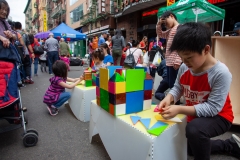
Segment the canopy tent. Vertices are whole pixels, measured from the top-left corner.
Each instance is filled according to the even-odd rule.
[[[49,31],[45,32],[40,32],[34,35],[35,38],[44,39],[48,38],[49,37],[49,33],[52,33]]]
[[[86,39],[86,34],[81,33],[73,29],[64,23],[61,23],[60,25],[50,31],[51,32],[53,33],[55,38],[59,37],[67,39],[70,39],[70,41],[82,40]]]
[[[179,1],[170,6],[166,7],[160,8],[157,15],[158,15],[159,19],[163,13],[167,11],[172,11],[177,17],[177,19],[179,23],[194,22],[200,21],[201,22],[211,22],[221,20],[223,21],[222,28],[222,34],[223,32],[224,22],[225,14],[225,10],[218,7],[209,3],[205,0],[179,0]]]

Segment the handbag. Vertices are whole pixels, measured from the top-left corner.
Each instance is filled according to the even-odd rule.
[[[33,48],[34,54],[39,55],[43,54],[44,52],[43,48],[41,46],[37,46],[36,43]]]
[[[131,54],[130,48],[129,50],[130,54],[127,56],[126,57],[124,61],[124,68],[128,68],[132,69],[135,68],[136,64],[133,54],[137,49],[135,49]]]

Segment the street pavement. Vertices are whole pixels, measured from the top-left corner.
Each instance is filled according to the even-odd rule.
[[[33,77],[34,81],[34,84],[29,84],[25,87],[21,89],[23,106],[27,107],[27,113],[28,121],[27,128],[33,128],[37,130],[39,134],[37,146],[28,148],[24,148],[22,140],[23,128],[0,134],[0,160],[75,160],[109,160],[110,158],[101,141],[100,137],[97,134],[93,139],[93,141],[90,145],[89,138],[89,122],[84,123],[76,119],[68,105],[62,106],[57,116],[50,116],[45,104],[42,102],[44,93],[49,85],[49,79],[51,76],[47,73],[42,73],[39,69],[37,77]],[[68,75],[69,77],[76,78],[82,74],[84,68],[79,66],[75,67],[71,67],[71,70]],[[225,139],[231,136],[232,133],[240,133],[240,126],[234,126],[231,130],[218,138]],[[212,160],[236,160],[234,158],[218,154],[211,157]],[[7,124],[3,121],[0,121],[0,126]],[[158,101],[153,98],[153,102],[157,103]],[[193,157],[189,157],[189,160],[193,160]]]

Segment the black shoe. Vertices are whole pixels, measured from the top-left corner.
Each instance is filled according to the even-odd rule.
[[[233,147],[231,151],[230,150],[230,155],[231,155],[239,159],[240,157],[240,138],[234,134],[232,134],[232,137],[228,140],[229,142],[232,146]]]
[[[41,66],[41,72],[43,72],[43,68]]]
[[[54,116],[58,114],[58,110],[57,112],[56,109],[50,106],[47,106],[48,112],[49,110],[50,115]]]

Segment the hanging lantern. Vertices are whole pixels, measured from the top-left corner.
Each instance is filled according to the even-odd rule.
[[[71,39],[70,38],[66,38],[66,41],[70,41]]]

